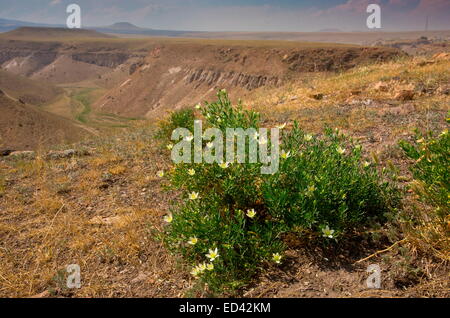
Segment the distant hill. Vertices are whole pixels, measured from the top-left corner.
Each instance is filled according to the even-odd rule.
[[[116,30],[131,31],[141,31],[152,30],[150,29],[141,28],[133,24],[126,22],[119,22],[112,25],[105,27],[108,29]]]
[[[28,22],[16,20],[6,19],[0,18],[0,32],[5,32],[14,30],[20,27],[64,27],[63,25],[59,25],[43,24]]]
[[[139,27],[127,22],[120,22],[109,26],[99,27],[93,27],[89,28],[89,29],[104,33],[113,34],[125,34],[123,35],[129,34],[151,36],[178,37],[182,37],[182,36],[190,34],[190,35],[198,33],[205,33],[203,32],[182,31],[170,30],[160,30],[147,28],[143,28]]]
[[[28,104],[37,105],[42,105],[51,102],[58,96],[63,93],[63,90],[45,82],[33,80],[22,76],[10,73],[0,69],[0,89],[15,99],[20,100]]]
[[[65,143],[70,143],[75,142],[87,134],[85,130],[66,119],[50,113],[43,111],[38,107],[26,104],[16,101],[8,96],[0,89],[0,109],[1,113],[0,120],[0,145],[2,149],[21,150],[33,150],[43,146]]]
[[[342,30],[334,28],[329,28],[327,29],[323,29],[319,30],[319,32],[323,32],[334,33],[343,32]]]
[[[0,35],[1,38],[22,39],[50,39],[48,38],[57,39],[80,38],[113,38],[114,36],[109,35],[98,32],[94,30],[78,29],[59,28],[41,27],[18,27],[20,28],[1,34]]]

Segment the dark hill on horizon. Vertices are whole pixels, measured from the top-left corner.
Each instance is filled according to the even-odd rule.
[[[19,39],[56,39],[79,38],[114,38],[114,36],[101,33],[95,30],[81,29],[56,28],[48,27],[18,27],[20,28],[1,34],[0,33],[0,37],[4,38]]]

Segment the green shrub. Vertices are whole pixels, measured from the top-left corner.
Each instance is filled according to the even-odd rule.
[[[405,141],[399,143],[407,156],[415,162],[411,168],[415,181],[413,185],[414,190],[421,200],[435,207],[436,215],[443,221],[447,215],[450,208],[450,171],[449,167],[450,141],[450,135],[446,129],[438,136],[434,136],[431,132],[425,135],[417,131],[416,134],[416,142],[412,144]]]
[[[387,174],[384,169],[380,170],[373,164],[363,162],[361,147],[355,146],[350,139],[339,133],[327,129],[322,137],[306,135],[296,124],[290,132],[285,132],[282,141],[282,157],[279,171],[273,175],[261,175],[261,163],[249,163],[224,165],[214,164],[178,164],[168,176],[171,188],[181,192],[181,200],[172,208],[172,214],[165,218],[168,223],[162,236],[169,249],[182,255],[193,267],[192,274],[208,285],[211,292],[230,291],[245,284],[264,263],[281,263],[282,252],[285,247],[281,238],[282,234],[290,232],[300,233],[304,230],[315,233],[317,241],[337,239],[356,227],[366,224],[372,218],[380,217],[397,203],[395,188],[385,180]],[[220,128],[223,132],[227,128],[259,128],[259,114],[252,111],[243,110],[241,103],[233,107],[225,91],[219,91],[217,102],[205,104],[201,111],[207,122],[205,126]],[[212,261],[208,254],[217,250],[219,256]]]
[[[279,173],[269,177],[263,188],[265,205],[272,216],[286,223],[289,228],[298,227],[318,233],[325,233],[324,229],[329,228],[335,231],[332,236],[339,236],[339,234],[365,223],[372,218],[382,218],[398,201],[395,188],[386,181],[388,176],[387,169],[377,170],[375,164],[364,160],[362,154],[362,147],[354,144],[352,140],[339,132],[326,128],[323,136],[319,137],[307,134],[294,123],[294,127],[289,133],[285,134],[283,142],[284,153],[289,153],[289,157],[281,161]]]
[[[156,133],[156,138],[163,140],[170,140],[171,136],[173,130],[177,128],[186,128],[193,132],[194,122],[195,117],[193,109],[188,108],[184,108],[171,113],[168,119],[164,121],[159,124],[159,128]]]

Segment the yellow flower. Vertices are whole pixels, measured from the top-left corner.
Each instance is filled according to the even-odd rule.
[[[307,141],[311,141],[313,137],[311,134],[308,134],[304,136],[304,139]]]
[[[281,151],[281,155],[280,155],[282,159],[286,159],[290,157],[291,155],[290,151],[286,152],[283,150]]]
[[[196,105],[195,108],[195,109],[200,110],[201,108],[201,104],[200,103]]]
[[[161,178],[164,177],[165,174],[163,170],[161,170],[157,172],[157,176]]]
[[[366,161],[364,163],[364,167],[366,168],[370,166],[370,162]]]
[[[206,265],[206,269],[209,271],[215,270],[214,269],[214,264],[212,263],[210,263]]]
[[[228,168],[230,164],[227,162],[219,164],[220,168],[225,169],[227,169]]]
[[[198,239],[195,237],[191,237],[188,242],[188,244],[192,245],[196,245],[198,243]]]
[[[281,130],[282,130],[286,127],[287,123],[284,123],[278,126],[276,127]]]
[[[174,146],[172,145],[174,144],[169,144],[165,147],[169,150],[172,150]]]
[[[312,186],[308,186],[307,191],[307,192],[311,193],[315,191],[316,189],[315,185],[310,185]]]
[[[254,209],[249,209],[248,211],[247,209],[247,214],[246,214],[249,218],[253,219],[256,215],[256,213]]]
[[[336,147],[338,148],[336,149],[339,154],[343,155],[346,151],[346,150],[339,146],[340,147]]]
[[[191,200],[195,200],[199,198],[199,193],[197,192],[193,192],[189,195],[189,199]]]
[[[167,214],[169,215],[164,216],[164,221],[167,223],[171,223],[173,220],[173,215],[171,214]]]
[[[274,253],[272,257],[272,259],[275,263],[280,264],[281,262],[282,256],[278,253]]]
[[[190,176],[194,176],[195,174],[195,170],[194,169],[190,169],[189,168],[188,173]]]
[[[221,255],[218,254],[218,250],[217,248],[213,249],[215,250],[209,249],[209,253],[207,254],[206,255],[207,259],[208,257],[211,263],[212,262]]]

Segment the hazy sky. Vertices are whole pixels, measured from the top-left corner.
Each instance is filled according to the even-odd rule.
[[[125,21],[144,27],[163,29],[218,31],[316,31],[324,29],[359,30],[366,30],[367,6],[371,3],[379,3],[382,9],[382,26],[384,30],[424,30],[427,16],[429,17],[429,29],[450,29],[450,0],[256,0],[65,0],[0,0],[0,18],[24,20],[34,22],[65,24],[67,15],[65,11],[68,4],[77,3],[82,8],[82,22],[84,26],[102,26]]]

